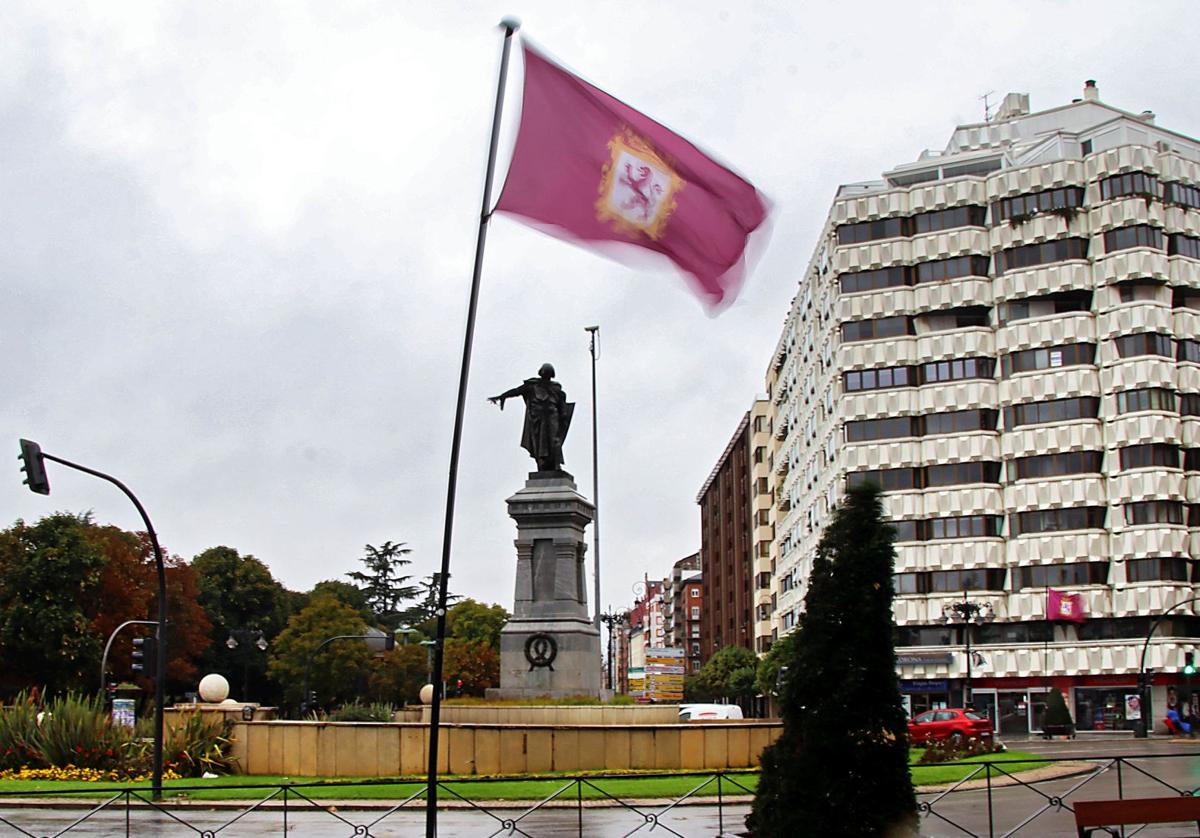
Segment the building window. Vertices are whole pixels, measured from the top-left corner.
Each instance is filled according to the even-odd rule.
[[[871,470],[852,472],[847,475],[847,487],[852,488],[870,483],[879,486],[884,492],[908,490],[921,488],[919,474],[920,470],[915,468],[898,468],[894,469]]]
[[[974,357],[928,363],[921,365],[920,370],[920,379],[922,384],[927,384],[960,380],[987,378],[993,378],[994,359]]]
[[[1133,225],[1108,231],[1104,234],[1105,252],[1110,253],[1125,249],[1140,247],[1148,247],[1160,250],[1163,249],[1163,235],[1161,229],[1147,225]]]
[[[907,286],[912,284],[912,273],[911,268],[904,266],[895,266],[886,268],[840,274],[839,281],[842,293],[852,293],[878,290],[886,288]]]
[[[907,316],[896,316],[883,318],[846,322],[841,325],[842,341],[847,342],[862,341],[895,337],[914,334],[912,318]]]
[[[982,206],[961,206],[948,209],[926,212],[917,214],[912,218],[913,230],[918,234],[930,233],[948,229],[968,226],[979,227],[985,226],[986,208]]]
[[[1006,429],[1010,430],[1023,425],[1043,424],[1080,419],[1094,419],[1098,417],[1100,399],[1096,397],[1082,397],[1079,398],[1060,399],[1014,405],[1004,409]]]
[[[1005,590],[1006,571],[1002,569],[974,569],[974,570],[928,571],[895,574],[893,578],[895,594],[919,594],[953,592],[973,590]]]
[[[1082,451],[1032,456],[1015,459],[1015,476],[1017,480],[1042,478],[1076,474],[1100,473],[1103,459],[1103,451]]]
[[[924,486],[928,488],[970,484],[999,484],[1000,462],[984,462],[980,461],[937,465],[931,465],[924,468]]]
[[[691,618],[694,619],[700,619],[700,606],[692,606],[690,610]]]
[[[1200,416],[1200,394],[1194,393],[1180,393],[1179,410],[1180,414],[1186,416]]]
[[[1002,377],[1007,378],[1014,374],[1078,365],[1090,364],[1094,362],[1095,345],[1088,343],[1077,343],[1053,347],[1025,350],[1003,355],[1001,359],[1001,367]]]
[[[690,597],[697,598],[701,596],[700,589],[696,588],[692,588],[690,591]]]
[[[1001,516],[974,515],[972,516],[956,516],[930,519],[923,522],[925,539],[932,540],[979,537],[995,537],[1000,535]]]
[[[953,629],[949,626],[896,626],[894,630],[896,647],[928,646],[948,646],[954,644]]]
[[[1121,470],[1128,470],[1141,468],[1164,467],[1174,469],[1180,469],[1180,459],[1178,447],[1170,444],[1155,443],[1121,447],[1119,451],[1120,465]]]
[[[1001,325],[1032,318],[1079,311],[1090,311],[1092,299],[1091,292],[1069,291],[1010,301],[998,306],[999,321]]]
[[[1102,198],[1105,200],[1126,196],[1142,196],[1159,197],[1159,184],[1156,176],[1143,172],[1132,172],[1109,177],[1101,181]]]
[[[920,435],[917,417],[906,416],[867,420],[857,420],[847,421],[844,427],[846,441],[850,443],[876,440],[915,437]]]
[[[1033,565],[1012,568],[1013,591],[1025,588],[1044,588],[1050,586],[1089,585],[1090,584],[1106,584],[1108,579],[1109,563],[1105,561],[1099,562],[1085,562],[1051,565]]]
[[[997,275],[1012,270],[1034,267],[1041,265],[1076,259],[1086,259],[1088,255],[1088,240],[1081,238],[1066,238],[1052,241],[1015,247],[997,252],[995,256]]]
[[[1117,412],[1121,414],[1153,410],[1171,412],[1176,412],[1176,396],[1174,391],[1162,388],[1145,388],[1118,392],[1116,396]]]
[[[1168,237],[1168,255],[1179,255],[1195,259],[1200,259],[1200,238],[1188,236],[1183,234],[1173,234]]]
[[[1119,357],[1124,358],[1151,356],[1157,356],[1172,358],[1174,354],[1171,337],[1165,334],[1157,333],[1140,333],[1120,336],[1114,340]]]
[[[1135,526],[1157,524],[1164,524],[1183,525],[1184,521],[1183,506],[1182,502],[1158,500],[1128,503],[1124,505],[1126,526]]]
[[[913,520],[894,520],[889,522],[894,531],[894,539],[895,543],[913,542],[921,540],[918,530],[918,525],[921,521]]]
[[[978,431],[995,431],[997,422],[998,412],[994,410],[982,409],[975,409],[929,414],[920,417],[922,435],[932,435]]]
[[[837,227],[838,245],[854,244],[883,239],[901,237],[909,235],[909,224],[906,218],[895,217],[842,225]]]
[[[1020,220],[1044,212],[1077,208],[1083,205],[1084,191],[1082,187],[1064,187],[1002,199],[992,204],[993,222],[1008,220]]]
[[[1012,517],[1013,535],[1035,534],[1088,529],[1104,529],[1106,507],[1075,507],[1069,508],[1034,510],[1018,513]]]
[[[953,258],[919,263],[915,267],[915,283],[933,282],[964,277],[988,277],[988,258],[984,256],[962,256]]]
[[[1176,341],[1176,360],[1180,362],[1185,362],[1200,363],[1200,341],[1189,339],[1180,339]]]
[[[916,382],[913,368],[906,366],[878,368],[847,372],[843,374],[844,389],[848,392],[915,386]]]
[[[1164,202],[1176,204],[1195,209],[1200,209],[1200,187],[1178,182],[1169,182],[1164,185]]]
[[[1174,581],[1189,582],[1192,574],[1190,565],[1195,564],[1184,558],[1178,557],[1163,557],[1159,558],[1135,559],[1127,559],[1124,563],[1127,581],[1131,583],[1159,581]]]

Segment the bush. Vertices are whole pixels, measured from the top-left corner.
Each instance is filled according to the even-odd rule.
[[[351,702],[344,705],[329,716],[329,721],[338,722],[391,722],[395,713],[395,709],[392,705],[384,703],[374,703],[366,705],[355,702]]]
[[[0,708],[0,770],[31,777],[40,770],[49,777],[68,779],[73,771],[107,779],[132,780],[151,774],[153,758],[153,718],[142,717],[135,728],[113,723],[104,698],[70,694],[38,703],[33,696],[22,691],[10,706]],[[232,724],[222,720],[209,720],[194,712],[180,724],[166,727],[164,747],[164,775],[199,776],[205,772],[227,773],[233,766],[228,735]]]
[[[1045,713],[1043,721],[1043,727],[1063,727],[1072,725],[1073,721],[1061,691],[1056,688],[1051,688],[1048,693]]]
[[[950,738],[930,743],[918,761],[918,764],[929,764],[959,761],[970,757],[1002,752],[1006,750],[1003,744],[993,739],[972,738],[958,744]]]

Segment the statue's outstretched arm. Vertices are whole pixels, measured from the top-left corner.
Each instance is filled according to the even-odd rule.
[[[498,404],[502,411],[503,409],[505,400],[509,398],[513,398],[524,395],[524,383],[507,391],[497,396],[489,397],[488,401],[494,404]]]

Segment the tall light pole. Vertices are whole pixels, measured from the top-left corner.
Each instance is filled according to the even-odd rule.
[[[592,425],[593,506],[594,598],[594,625],[598,631],[601,625],[600,599],[601,595],[600,572],[600,528],[598,476],[597,388],[596,383],[596,362],[599,350],[598,341],[598,324],[584,328],[590,334],[589,351],[591,358]]]
[[[626,620],[626,614],[612,611],[610,605],[610,610],[600,616],[608,631],[608,659],[607,672],[609,689],[615,691],[614,670],[614,630]]]
[[[229,630],[229,635],[225,643],[226,647],[232,651],[237,649],[242,641],[252,641],[254,646],[261,652],[265,652],[269,646],[263,632],[257,629],[234,628]],[[249,659],[248,653],[243,652],[242,657],[243,672],[241,702],[245,703],[249,701],[248,677]]]
[[[21,439],[19,459],[23,462],[22,470],[26,472],[25,482],[35,493],[49,495],[50,489],[43,461],[48,460],[107,481],[119,488],[132,502],[142,518],[153,549],[158,581],[158,616],[156,632],[155,725],[152,771],[152,797],[160,800],[162,795],[162,784],[167,628],[168,615],[165,576],[162,554],[155,530],[141,502],[122,482],[109,475],[43,452],[37,442]]]
[[[990,602],[968,600],[966,590],[964,590],[961,601],[947,603],[943,607],[941,622],[961,624],[963,628],[966,657],[966,677],[962,703],[964,708],[969,707],[972,701],[972,665],[971,638],[973,626],[992,621],[994,617],[994,609]]]

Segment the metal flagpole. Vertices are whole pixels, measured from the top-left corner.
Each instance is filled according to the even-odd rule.
[[[499,25],[505,30],[486,172],[461,366],[449,470],[437,614],[437,626],[431,677],[433,692],[430,721],[426,802],[426,838],[437,838],[437,785],[440,713],[446,625],[446,605],[450,572],[450,558],[459,457],[466,396],[487,226],[491,215],[492,183],[495,169],[498,141],[512,36],[521,24],[514,18],[505,17]]]

